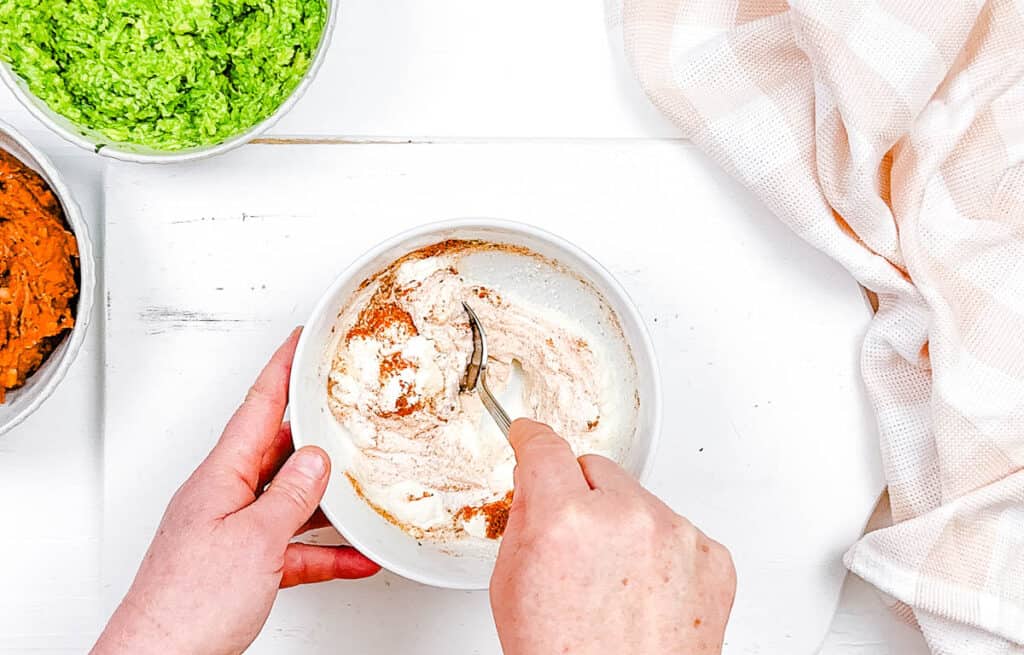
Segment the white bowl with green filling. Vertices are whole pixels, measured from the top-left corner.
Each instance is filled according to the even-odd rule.
[[[157,139],[148,144],[131,139],[112,136],[118,129],[104,131],[76,121],[65,115],[92,106],[67,91],[62,79],[60,95],[66,95],[68,112],[56,110],[32,90],[33,85],[0,53],[0,77],[22,104],[39,120],[62,138],[81,147],[117,160],[141,163],[174,163],[199,159],[221,154],[247,143],[269,129],[289,111],[305,92],[322,64],[335,27],[338,10],[338,0],[320,0],[324,7],[323,24],[318,43],[304,72],[291,89],[271,113],[248,112],[260,116],[254,121],[246,121],[244,117],[234,116],[235,107],[228,108],[225,120],[217,124],[215,131],[223,132],[207,143],[192,144],[188,138],[168,147],[153,145]],[[164,121],[178,121],[190,128],[197,129],[195,117],[176,112],[170,115],[164,113],[154,124]],[[150,65],[149,73],[173,58],[163,52],[151,52],[152,58],[147,62],[139,56],[138,66]],[[46,19],[47,3],[59,0],[39,0],[33,4],[25,3],[22,12],[35,12]],[[40,79],[51,71],[53,67],[37,66],[29,76]],[[177,82],[172,78],[166,85],[178,83],[193,92],[197,86],[184,79]],[[250,74],[248,80],[257,84],[265,78]],[[21,40],[8,38],[8,43],[16,43],[11,49],[19,48]],[[113,115],[126,115],[120,110],[102,109]],[[64,11],[68,5],[61,0],[56,11]],[[103,66],[101,62],[86,59],[85,64]],[[192,56],[187,48],[181,48],[180,56]],[[4,30],[11,27],[0,24],[0,37],[5,36]],[[283,3],[308,2],[312,0],[282,0]],[[236,59],[244,67],[252,58]],[[261,35],[243,34],[248,39],[257,38]],[[146,83],[145,77],[128,82]],[[83,24],[83,33],[94,28]],[[29,61],[35,58],[35,53],[29,50]],[[113,97],[112,101],[123,101],[124,97]],[[145,111],[151,106],[145,103],[140,111]],[[189,12],[188,5],[183,5],[182,12]],[[171,33],[168,38],[177,39],[177,33]],[[30,43],[21,53],[32,48]],[[159,139],[164,143],[174,139]]]

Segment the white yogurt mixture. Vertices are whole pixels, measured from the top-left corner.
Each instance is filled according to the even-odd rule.
[[[468,302],[479,316],[489,339],[488,383],[510,407],[520,405],[526,415],[549,424],[568,440],[577,454],[596,453],[621,461],[633,438],[638,412],[634,389],[623,389],[607,353],[559,308],[539,306],[519,299],[512,289],[489,288],[459,272],[460,259],[470,252],[499,245],[470,242],[447,242],[410,254],[367,282],[338,317],[337,344],[328,383],[329,405],[356,450],[347,474],[354,487],[380,514],[420,540],[449,541],[453,539],[497,540],[503,531],[513,486],[514,453],[484,410],[476,394],[460,394],[460,384],[472,352],[471,332],[462,301]],[[521,400],[500,393],[514,377],[521,385]],[[525,251],[517,256],[532,257],[555,266]]]

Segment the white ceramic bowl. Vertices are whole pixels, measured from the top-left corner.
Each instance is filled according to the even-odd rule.
[[[550,296],[585,315],[590,307],[609,307],[617,315],[626,344],[636,366],[640,405],[636,435],[623,465],[641,480],[647,475],[653,460],[661,422],[661,395],[660,378],[649,334],[636,308],[611,274],[591,257],[568,242],[542,230],[524,224],[484,219],[469,219],[430,224],[407,231],[375,247],[350,265],[324,294],[311,315],[300,340],[292,370],[290,415],[295,446],[318,445],[331,456],[332,476],[321,506],[329,520],[351,544],[383,567],[412,580],[434,586],[461,589],[487,589],[495,561],[469,555],[456,556],[433,544],[417,541],[381,517],[355,493],[345,476],[351,451],[327,404],[327,377],[336,338],[333,331],[338,316],[361,282],[410,251],[448,239],[477,239],[525,247],[556,262],[572,273],[578,291],[563,286]]]
[[[25,108],[50,129],[64,139],[80,147],[117,160],[141,163],[174,163],[201,159],[228,152],[254,139],[269,129],[283,117],[303,95],[323,63],[335,27],[338,10],[339,0],[326,0],[328,12],[323,34],[315,56],[303,78],[289,96],[271,116],[246,131],[218,144],[175,151],[159,151],[128,143],[116,143],[97,132],[77,125],[51,109],[31,92],[24,80],[17,76],[6,63],[0,62],[0,77]]]
[[[27,381],[25,386],[7,393],[6,402],[0,405],[0,434],[5,433],[23,421],[49,397],[65,376],[82,345],[90,322],[95,286],[95,266],[91,242],[85,222],[78,206],[64,182],[50,160],[7,124],[0,122],[0,148],[10,153],[41,175],[60,201],[67,221],[76,238],[80,256],[80,287],[77,305],[75,326],[43,364]]]

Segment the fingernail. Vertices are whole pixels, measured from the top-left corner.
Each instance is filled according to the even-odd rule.
[[[323,455],[318,450],[300,450],[295,457],[294,466],[297,471],[310,478],[317,480],[323,477],[326,471],[326,463]]]

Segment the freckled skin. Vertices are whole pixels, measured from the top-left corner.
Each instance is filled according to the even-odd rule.
[[[514,422],[511,438],[517,455],[514,501],[491,584],[491,602],[504,655],[533,655],[543,653],[642,655],[686,655],[720,653],[736,586],[735,571],[728,551],[671,510],[611,461],[594,455],[576,459],[566,443],[545,426],[524,420]]]
[[[735,590],[735,573],[729,553],[645,490],[614,462],[594,455],[576,459],[567,443],[543,425],[521,420],[513,423],[511,438],[517,457],[514,498],[491,586],[491,602],[504,655],[546,655],[551,652],[578,655],[703,655],[719,653]],[[297,332],[277,353],[223,433],[220,442],[173,498],[132,586],[92,650],[95,655],[196,653],[230,655],[243,652],[262,628],[279,588],[307,583],[372,575],[379,567],[353,550],[292,543],[293,535],[327,524],[315,511],[327,485],[329,463],[324,452],[309,447],[292,454],[290,432],[281,423],[286,405],[289,368],[297,340]]]

